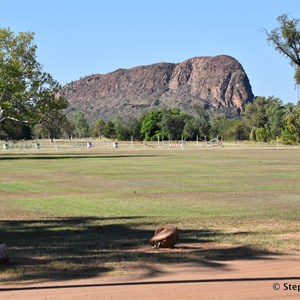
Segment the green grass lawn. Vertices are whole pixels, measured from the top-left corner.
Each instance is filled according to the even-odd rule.
[[[153,268],[156,262],[165,264],[184,263],[221,267],[223,259],[254,258],[274,254],[290,253],[299,250],[300,184],[300,149],[229,149],[225,148],[189,150],[114,150],[104,149],[92,152],[65,153],[61,152],[19,154],[8,152],[0,152],[0,243],[6,243],[12,263],[1,267],[0,276],[2,283],[29,280],[60,280],[127,273],[134,267]],[[134,251],[140,247],[145,246],[156,228],[164,225],[176,225],[180,229],[180,243],[214,243],[218,245],[231,245],[235,247],[208,251],[203,250],[188,252],[162,252]]]

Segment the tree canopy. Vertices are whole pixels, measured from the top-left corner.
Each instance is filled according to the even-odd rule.
[[[61,110],[67,107],[67,101],[59,96],[58,92],[60,88],[59,84],[50,74],[43,71],[42,66],[37,60],[36,53],[37,47],[34,43],[34,33],[30,32],[21,32],[16,35],[8,28],[0,28],[0,128],[5,131],[8,123],[16,122],[26,124],[33,126],[40,123],[54,114],[57,118]]]
[[[290,64],[295,68],[295,74],[294,78],[297,85],[300,83],[299,71],[300,65],[300,30],[299,26],[300,22],[300,19],[289,18],[287,14],[283,14],[277,18],[278,24],[279,22],[279,27],[276,28],[269,32],[265,29],[265,34],[266,32],[268,42],[281,54],[286,57],[290,60]]]

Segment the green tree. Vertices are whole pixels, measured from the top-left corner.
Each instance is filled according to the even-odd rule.
[[[37,47],[34,43],[34,33],[30,32],[22,32],[16,35],[8,28],[0,28],[0,128],[6,122],[18,122],[34,125],[40,123],[51,111],[53,107],[52,102],[62,101],[63,103],[67,103],[57,94],[61,86],[54,80],[50,74],[43,72],[41,64],[36,60],[36,51]]]
[[[295,143],[295,142],[299,143],[300,141],[300,103],[298,103],[298,105],[294,107],[293,111],[286,114],[284,118],[284,124],[282,136],[283,141],[287,143]]]
[[[0,139],[11,139],[15,140],[24,139],[31,139],[32,137],[32,132],[31,128],[28,124],[20,122],[17,122],[7,119],[2,122],[2,123],[0,127]]]
[[[181,139],[184,130],[186,118],[187,118],[187,115],[182,112],[178,109],[176,108],[172,108],[174,109],[167,109],[162,111],[161,119],[158,123],[159,129],[159,135],[166,138],[167,138],[169,135],[171,139],[177,140]]]
[[[92,126],[91,131],[91,135],[92,137],[96,137],[100,139],[101,139],[104,131],[105,125],[105,121],[101,120],[97,120]]]
[[[44,128],[41,124],[36,124],[33,128],[32,133],[34,138],[37,139],[45,139],[49,137],[49,135],[50,135],[48,130]]]
[[[187,140],[196,140],[197,136],[200,138],[200,134],[199,129],[201,125],[198,119],[192,116],[188,116],[190,117],[186,118],[184,127],[183,132],[183,134]]]
[[[299,72],[300,62],[300,32],[299,25],[300,19],[289,18],[287,14],[283,14],[277,18],[278,24],[279,22],[279,27],[276,28],[269,32],[265,29],[265,34],[266,32],[268,42],[281,54],[289,59],[290,63],[295,69],[295,74],[294,78],[297,84],[299,84],[299,77],[296,72]]]
[[[268,120],[267,117],[266,113],[267,105],[267,99],[264,97],[259,96],[254,98],[253,102],[248,103],[245,108],[245,117],[248,122],[248,123],[253,130],[257,128],[263,128],[266,124]]]
[[[162,117],[162,111],[158,110],[151,112],[147,114],[142,118],[141,127],[141,132],[144,138],[149,141],[150,140],[156,140],[160,134],[160,130],[159,123],[161,121]]]
[[[73,138],[76,134],[75,125],[75,121],[72,119],[66,119],[64,123],[63,122],[62,127],[61,129],[63,137],[69,139]]]
[[[248,140],[251,131],[250,128],[244,120],[243,120],[237,119],[239,120],[232,120],[231,125],[231,133],[232,131],[231,139],[233,139],[236,141],[241,141]]]
[[[103,134],[104,134],[105,137],[111,139],[116,138],[116,132],[115,125],[113,121],[110,121],[106,123]]]
[[[198,136],[202,139],[209,136],[210,126],[210,116],[203,105],[195,105],[194,108],[197,114],[197,119],[198,119],[197,123],[199,124],[199,132],[200,136]]]
[[[80,138],[87,137],[89,134],[89,127],[86,120],[84,113],[80,112],[77,112],[75,115],[75,131],[76,135]]]
[[[119,140],[131,140],[131,138],[135,139],[136,140],[140,140],[144,137],[141,137],[141,119],[128,115],[124,116],[118,116],[113,120],[115,127],[116,134],[116,138]]]
[[[66,116],[62,113],[63,109],[67,108],[68,102],[64,98],[49,94],[44,97],[46,98],[38,103],[37,108],[39,113],[40,119],[36,123],[41,125],[43,128],[49,132],[49,136],[52,142],[54,138],[58,138],[60,136],[62,129],[67,121]]]
[[[300,82],[300,67],[298,66],[295,71],[294,78],[296,84],[299,88]]]
[[[143,136],[141,132],[141,126],[142,118],[131,118],[131,136],[132,136],[134,140],[142,140],[143,138]]]
[[[257,140],[257,136],[256,131],[259,127],[259,140],[274,140],[279,137],[282,131],[283,125],[283,118],[286,113],[286,109],[283,105],[281,100],[277,98],[271,97],[266,98],[260,96],[255,98],[253,102],[246,105],[245,112],[245,117],[248,123],[251,128],[251,139]]]
[[[264,97],[259,96],[254,98],[253,102],[248,103],[245,108],[245,117],[251,129],[250,138],[252,140],[257,140],[256,134],[256,130],[259,128],[265,128],[266,125],[268,121],[268,117],[267,116],[266,111],[268,107],[268,102],[266,98]]]
[[[126,124],[125,118],[121,118],[120,116],[116,116],[113,121],[115,130],[116,139],[121,140],[129,140],[130,138],[130,128],[127,126],[125,126],[129,124]]]
[[[276,140],[276,138],[280,136],[282,131],[283,125],[283,121],[286,111],[280,99],[272,97],[268,97],[268,105],[266,109],[266,115],[268,120],[265,127],[267,129],[269,137],[272,140]]]
[[[270,139],[269,132],[264,128],[257,128],[255,132],[256,140],[260,142],[268,142]]]
[[[217,116],[212,119],[214,121],[211,121],[212,125],[212,129],[213,131],[216,126],[218,130],[219,131],[214,131],[214,135],[213,136],[210,132],[211,137],[215,137],[218,135],[224,138],[224,140],[231,141],[239,141],[248,140],[249,138],[250,132],[251,130],[248,124],[244,118],[229,118],[227,117],[223,114],[219,115],[221,116]],[[214,123],[219,120],[218,125],[214,125]]]
[[[224,136],[225,131],[226,127],[227,119],[225,115],[223,114],[218,114],[220,115],[212,116],[210,119],[210,129],[209,134],[211,138],[215,138],[218,136]]]

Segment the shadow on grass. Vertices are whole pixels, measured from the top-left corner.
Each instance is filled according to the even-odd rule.
[[[139,158],[148,157],[156,157],[161,156],[163,155],[149,154],[136,154],[134,153],[122,155],[118,154],[112,152],[112,153],[108,155],[109,154],[101,155],[92,153],[88,154],[87,153],[81,154],[72,154],[74,153],[69,154],[65,153],[66,154],[41,154],[37,153],[31,154],[8,154],[0,155],[0,161],[3,160],[38,160],[56,160],[79,159],[107,159],[126,158],[130,158],[135,157],[133,158],[141,157]],[[166,156],[165,153],[164,156]]]
[[[158,264],[181,264],[185,263],[214,268],[225,268],[224,260],[245,259],[258,259],[273,254],[248,247],[220,247],[212,249],[200,246],[211,242],[224,232],[196,230],[192,231],[180,230],[180,244],[173,250],[154,250],[148,245],[148,241],[153,235],[156,225],[143,222],[143,217],[98,218],[90,217],[83,218],[78,217],[74,218],[58,218],[47,220],[36,220],[0,221],[0,243],[6,243],[11,261],[10,265],[1,265],[0,274],[6,274],[1,282],[33,280],[38,281],[61,280],[90,278],[107,274],[112,271],[139,268],[149,277],[156,275],[161,272]],[[153,227],[153,230],[144,229]]]

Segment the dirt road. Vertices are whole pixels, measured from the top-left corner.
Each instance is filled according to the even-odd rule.
[[[222,268],[199,267],[187,266],[161,268],[161,273],[150,276],[139,272],[130,277],[120,277],[96,278],[92,280],[79,280],[64,282],[51,282],[39,284],[18,286],[14,285],[0,285],[0,299],[7,300],[78,300],[86,299],[93,300],[120,299],[124,300],[173,299],[266,299],[300,299],[300,254],[291,256],[284,256],[270,257],[266,259],[225,261]]]

